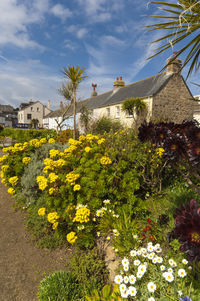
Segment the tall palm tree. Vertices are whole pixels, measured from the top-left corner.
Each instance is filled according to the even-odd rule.
[[[186,57],[183,63],[183,67],[190,62],[190,65],[187,77],[194,71],[198,70],[200,66],[200,31],[199,33],[200,25],[200,0],[179,0],[177,4],[173,3],[166,2],[160,1],[152,1],[150,2],[162,7],[159,8],[169,15],[154,15],[150,17],[159,18],[166,21],[161,23],[159,22],[155,24],[146,26],[152,29],[149,30],[167,30],[167,34],[165,34],[160,38],[152,42],[155,43],[162,41],[162,45],[156,49],[156,53],[149,58],[151,58],[163,52],[169,48],[175,45],[184,40],[185,44],[176,54],[173,59],[174,60],[183,53],[185,53]]]
[[[73,113],[73,129],[74,127],[73,136],[74,140],[76,137],[76,98],[77,91],[79,84],[88,76],[84,75],[84,73],[85,69],[81,67],[77,66],[68,66],[67,68],[63,68],[63,71],[62,71],[65,76],[69,81],[69,87],[71,83],[72,89],[72,95]]]

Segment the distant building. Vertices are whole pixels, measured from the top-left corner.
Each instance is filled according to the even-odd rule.
[[[18,113],[18,123],[27,124],[31,124],[32,120],[38,120],[38,124],[41,129],[43,126],[43,117],[51,112],[50,108],[49,108],[41,103],[40,101],[36,101],[36,102],[31,101],[28,103],[21,103],[20,106]]]
[[[5,127],[13,127],[14,125],[17,121],[17,110],[12,107],[13,106],[7,105],[0,105],[0,124],[4,126]]]

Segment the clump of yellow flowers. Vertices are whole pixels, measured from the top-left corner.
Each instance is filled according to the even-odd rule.
[[[100,159],[100,163],[103,165],[108,165],[112,163],[111,159],[109,157],[105,156],[104,156]]]
[[[16,176],[9,178],[8,182],[9,180],[9,182],[12,186],[16,186],[18,181],[18,177]]]
[[[58,177],[59,176],[54,173],[50,173],[49,176],[49,181],[50,183],[54,183],[58,178]]]
[[[15,190],[13,188],[9,188],[8,191],[8,193],[14,195],[15,194]]]
[[[37,182],[39,186],[39,189],[43,191],[48,186],[48,182],[47,178],[46,178],[43,176],[38,176],[36,179]]]
[[[72,170],[72,172],[68,173],[66,177],[66,181],[71,185],[75,185],[75,181],[81,176],[79,174],[75,174]]]
[[[162,157],[163,154],[165,150],[162,148],[157,148],[156,151],[159,156]]]
[[[76,211],[75,218],[74,216],[73,222],[87,223],[90,219],[89,218],[90,214],[90,210],[85,206],[79,205]]]
[[[66,237],[67,241],[71,244],[74,244],[77,238],[76,233],[75,232],[71,232],[69,233],[68,233]]]
[[[31,162],[31,158],[29,157],[24,157],[22,160],[23,164],[27,165]]]

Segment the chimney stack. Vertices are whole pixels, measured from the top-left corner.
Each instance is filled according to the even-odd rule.
[[[48,108],[50,111],[51,103],[50,105],[50,100],[48,100]]]
[[[97,84],[94,84],[92,83],[93,90],[91,96],[92,97],[98,96],[97,95],[97,91],[95,90],[97,86]]]
[[[167,64],[168,64],[166,73],[168,74],[177,73],[181,73],[182,64],[182,60],[178,59],[177,56],[177,52],[174,52],[172,57],[171,57],[167,60]]]
[[[113,89],[113,93],[117,92],[119,89],[125,86],[125,82],[123,81],[122,76],[120,76],[120,80],[117,76],[116,80],[113,85],[114,86]]]
[[[60,101],[60,108],[62,111],[63,107],[63,103],[64,102]]]

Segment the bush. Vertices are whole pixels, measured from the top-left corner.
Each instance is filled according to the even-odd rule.
[[[10,137],[15,141],[21,143],[23,143],[36,138],[38,139],[43,138],[47,138],[47,139],[51,138],[55,138],[56,136],[57,135],[55,130],[43,129],[39,130],[31,129],[20,129],[8,128],[4,128],[2,132],[1,131],[1,135],[6,137]]]
[[[123,129],[123,125],[121,124],[119,120],[114,120],[108,117],[107,117],[104,116],[99,119],[95,121],[91,124],[90,132],[97,134],[101,134],[108,133],[111,131],[116,132]]]
[[[39,301],[71,301],[80,300],[79,296],[80,296],[79,286],[77,280],[72,273],[71,273],[64,271],[57,271],[55,272],[49,276],[43,279],[40,283],[38,295]]]
[[[73,136],[73,130],[69,129],[68,129],[61,131],[58,135],[57,140],[56,138],[57,142],[64,144],[66,144],[68,142],[69,138],[72,138]]]
[[[99,253],[96,247],[94,249],[84,252],[77,249],[72,253],[69,259],[69,264],[68,269],[73,272],[73,273],[78,281],[82,291],[83,297],[86,293],[87,294],[93,290],[94,289],[101,289],[105,284],[107,281],[108,275],[108,271],[105,264],[103,256]]]

